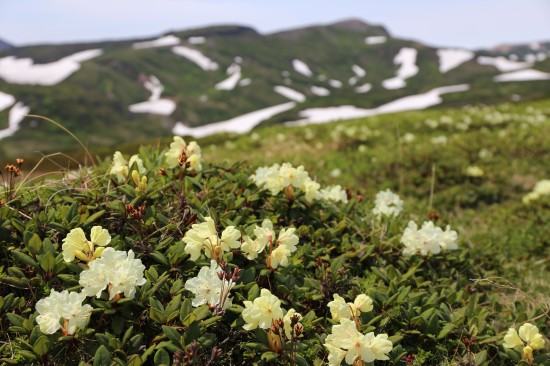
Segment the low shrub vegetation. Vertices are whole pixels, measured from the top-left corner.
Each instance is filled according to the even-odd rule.
[[[547,338],[549,323],[548,285],[540,282],[547,270],[549,193],[543,180],[548,177],[548,135],[548,109],[495,117],[496,111],[479,108],[453,112],[446,120],[440,112],[425,112],[426,121],[439,113],[438,122],[398,123],[399,137],[373,122],[367,129],[362,121],[329,127],[294,129],[294,149],[319,149],[316,165],[307,153],[294,158],[277,153],[281,145],[293,143],[268,129],[243,138],[228,137],[225,147],[186,141],[178,137],[161,147],[143,147],[129,154],[118,153],[93,167],[64,173],[59,179],[44,180],[37,184],[20,184],[24,161],[18,161],[3,170],[4,183],[0,205],[0,364],[181,365],[367,365],[529,365],[550,364]],[[265,157],[252,157],[251,162],[223,162],[249,153],[268,141]],[[519,190],[521,177],[531,173],[539,178]],[[493,145],[498,133],[506,129],[511,139]],[[512,182],[503,178],[513,169],[519,170]],[[510,152],[521,155],[521,163],[515,164]],[[360,186],[366,178],[370,187]],[[278,127],[280,134],[291,132]]]

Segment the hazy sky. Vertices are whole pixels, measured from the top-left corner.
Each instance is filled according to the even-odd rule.
[[[216,24],[242,24],[251,26],[263,33],[314,24],[322,24],[353,17],[376,24],[384,24],[393,35],[424,41],[431,45],[475,48],[488,47],[503,43],[550,40],[550,0],[337,0],[332,1],[320,0],[121,0],[0,0],[0,37],[16,45],[129,38],[154,36],[170,30],[178,30]]]

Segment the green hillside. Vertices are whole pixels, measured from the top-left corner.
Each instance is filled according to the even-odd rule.
[[[198,126],[231,118],[290,101],[272,90],[275,85],[285,85],[305,95],[306,101],[262,123],[271,124],[300,119],[299,113],[307,108],[350,105],[362,108],[373,108],[405,96],[426,92],[437,87],[469,83],[470,91],[443,95],[444,105],[455,106],[476,103],[493,103],[509,101],[515,96],[527,101],[550,96],[550,84],[546,81],[531,81],[495,83],[492,78],[500,73],[495,67],[478,63],[473,59],[444,74],[440,73],[437,49],[416,42],[392,37],[383,27],[351,20],[329,25],[298,29],[274,34],[262,35],[250,28],[239,26],[224,26],[168,33],[181,39],[181,45],[200,51],[220,65],[217,70],[207,71],[171,51],[171,47],[133,49],[132,44],[141,40],[59,45],[37,45],[10,49],[0,57],[10,55],[19,58],[32,58],[35,63],[54,62],[77,52],[93,49],[103,49],[102,55],[82,63],[80,69],[57,85],[39,86],[9,83],[0,78],[0,91],[9,94],[30,107],[32,114],[42,115],[57,121],[80,137],[86,144],[97,147],[169,136],[175,123],[179,121],[189,126]],[[36,151],[45,153],[76,148],[74,140],[62,133],[57,127],[37,118],[26,118],[13,136],[1,140],[0,157],[28,156]],[[162,97],[175,101],[177,107],[171,115],[136,114],[128,111],[129,105],[146,101],[150,94],[142,85],[142,81],[151,75],[156,76],[164,86]],[[383,88],[380,82],[394,76],[399,67],[392,62],[402,47],[417,49],[418,74],[408,79],[406,88],[391,90]],[[251,85],[237,87],[233,90],[218,90],[213,86],[228,77],[226,70],[237,57],[241,58],[242,79],[250,79]],[[295,58],[305,62],[314,73],[310,79],[292,69],[292,62]],[[352,65],[360,65],[367,73],[356,85],[349,85],[348,80],[353,76]],[[367,45],[364,38],[373,36],[388,36],[384,44]],[[327,97],[316,96],[309,88],[314,85],[328,89],[332,94]],[[354,90],[356,86],[367,82],[372,84],[372,90],[365,94],[359,94]],[[536,70],[550,72],[550,60],[534,63]],[[8,125],[8,108],[0,112],[0,130]],[[187,39],[199,36],[206,38],[204,44],[190,44]],[[330,86],[330,78],[342,82],[342,88]],[[480,51],[476,55],[501,55],[497,52]],[[542,51],[546,52],[547,44],[542,44]],[[522,58],[527,51],[522,48]]]

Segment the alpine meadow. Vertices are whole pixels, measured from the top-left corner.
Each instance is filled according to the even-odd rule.
[[[550,365],[550,41],[473,51],[451,47],[439,48],[392,36],[386,28],[354,19],[263,35],[248,27],[231,25],[170,32],[146,39],[16,47],[0,40],[0,365],[246,365],[271,366],[372,365]]]

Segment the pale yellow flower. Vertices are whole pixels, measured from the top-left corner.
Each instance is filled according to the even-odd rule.
[[[244,301],[245,308],[242,313],[242,317],[246,323],[243,328],[247,330],[252,330],[257,328],[268,329],[272,326],[272,320],[283,319],[283,312],[280,300],[267,289],[262,289],[259,297],[252,302],[250,301]]]

